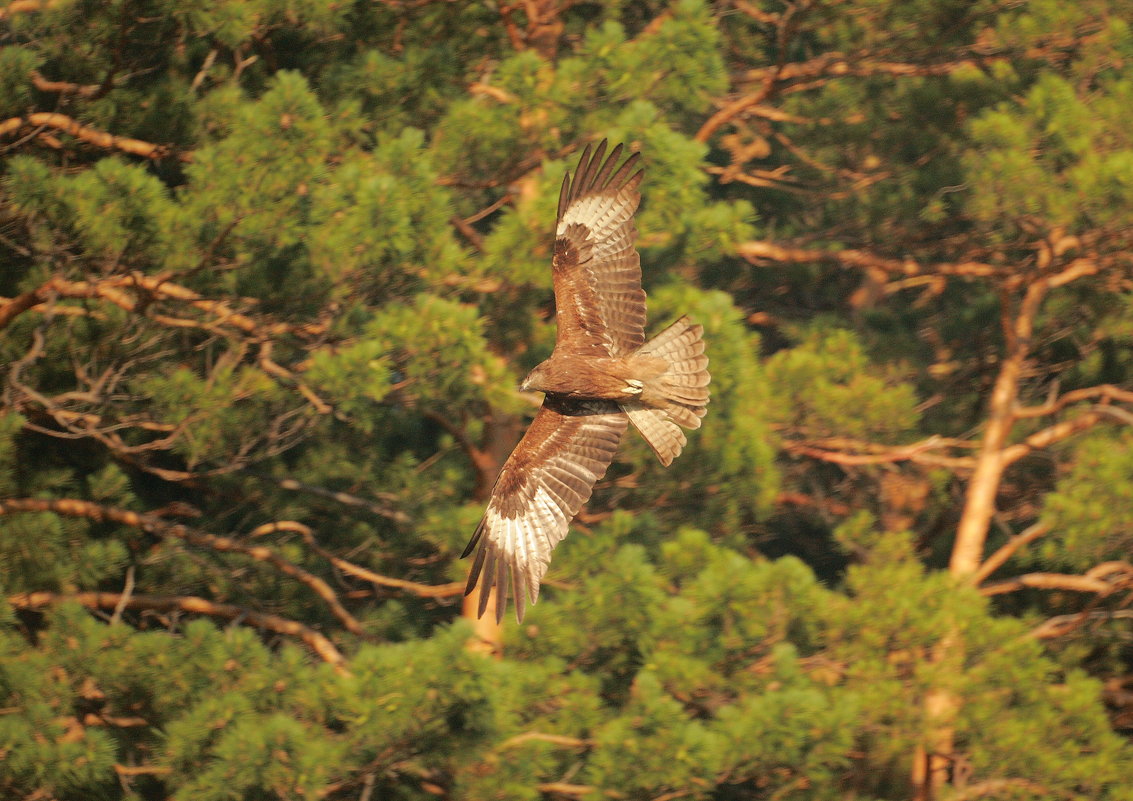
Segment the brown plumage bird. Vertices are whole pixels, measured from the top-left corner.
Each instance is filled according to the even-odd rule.
[[[606,141],[593,150],[587,145],[573,178],[566,174],[560,194],[552,267],[557,317],[557,339],[552,355],[526,376],[521,389],[545,392],[545,402],[497,477],[485,514],[463,555],[467,556],[478,546],[465,593],[480,583],[478,615],[484,614],[492,588],[497,587],[496,619],[501,622],[506,607],[509,581],[515,598],[517,619],[522,621],[527,598],[534,605],[554,548],[566,535],[570,523],[610,465],[628,421],[633,423],[666,467],[680,454],[687,440],[682,428],[698,429],[709,399],[709,377],[701,327],[682,317],[647,343],[644,338],[646,310],[634,220],[640,200],[638,189],[643,177],[636,152],[619,165],[623,148],[619,144],[603,163]]]

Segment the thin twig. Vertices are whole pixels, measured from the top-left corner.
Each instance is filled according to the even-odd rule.
[[[109,622],[112,625],[120,622],[122,614],[133,592],[135,585],[135,568],[131,564],[127,569],[123,591],[119,602],[114,609]]]

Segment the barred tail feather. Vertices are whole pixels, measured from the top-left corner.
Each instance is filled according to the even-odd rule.
[[[663,464],[667,466],[680,454],[687,440],[681,426],[690,429],[699,429],[709,398],[710,375],[707,369],[708,362],[702,337],[703,327],[694,324],[686,317],[682,317],[641,347],[637,354],[663,359],[669,365],[662,374],[648,382],[639,400],[621,405],[628,417],[649,444]]]
[[[622,408],[664,466],[669,466],[680,453],[687,442],[687,438],[681,428],[671,420],[666,412],[660,409],[649,407],[637,401],[623,404]]]

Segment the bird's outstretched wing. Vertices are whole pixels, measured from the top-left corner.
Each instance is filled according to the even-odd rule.
[[[566,536],[570,521],[589,498],[595,483],[606,473],[628,421],[616,403],[605,401],[567,401],[549,395],[525,434],[504,465],[494,485],[487,510],[462,556],[467,556],[478,546],[465,591],[468,595],[480,580],[478,616],[483,616],[493,587],[497,587],[496,618],[500,622],[506,609],[509,581],[515,598],[517,620],[522,621],[527,599],[535,603],[554,548]]]
[[[634,246],[637,233],[633,218],[640,201],[639,188],[643,173],[637,166],[640,154],[633,154],[619,167],[623,146],[618,144],[603,163],[606,146],[605,139],[592,152],[589,144],[584,150],[573,178],[569,173],[564,178],[560,195],[553,260],[553,276],[558,326],[556,350],[603,356],[620,356],[631,352],[643,344],[646,315],[645,294],[641,286],[640,258]]]

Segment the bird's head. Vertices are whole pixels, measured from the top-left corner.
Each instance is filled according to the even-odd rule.
[[[524,392],[537,391],[546,391],[548,375],[547,377],[546,361],[535,367],[527,376],[520,385],[520,390]]]

